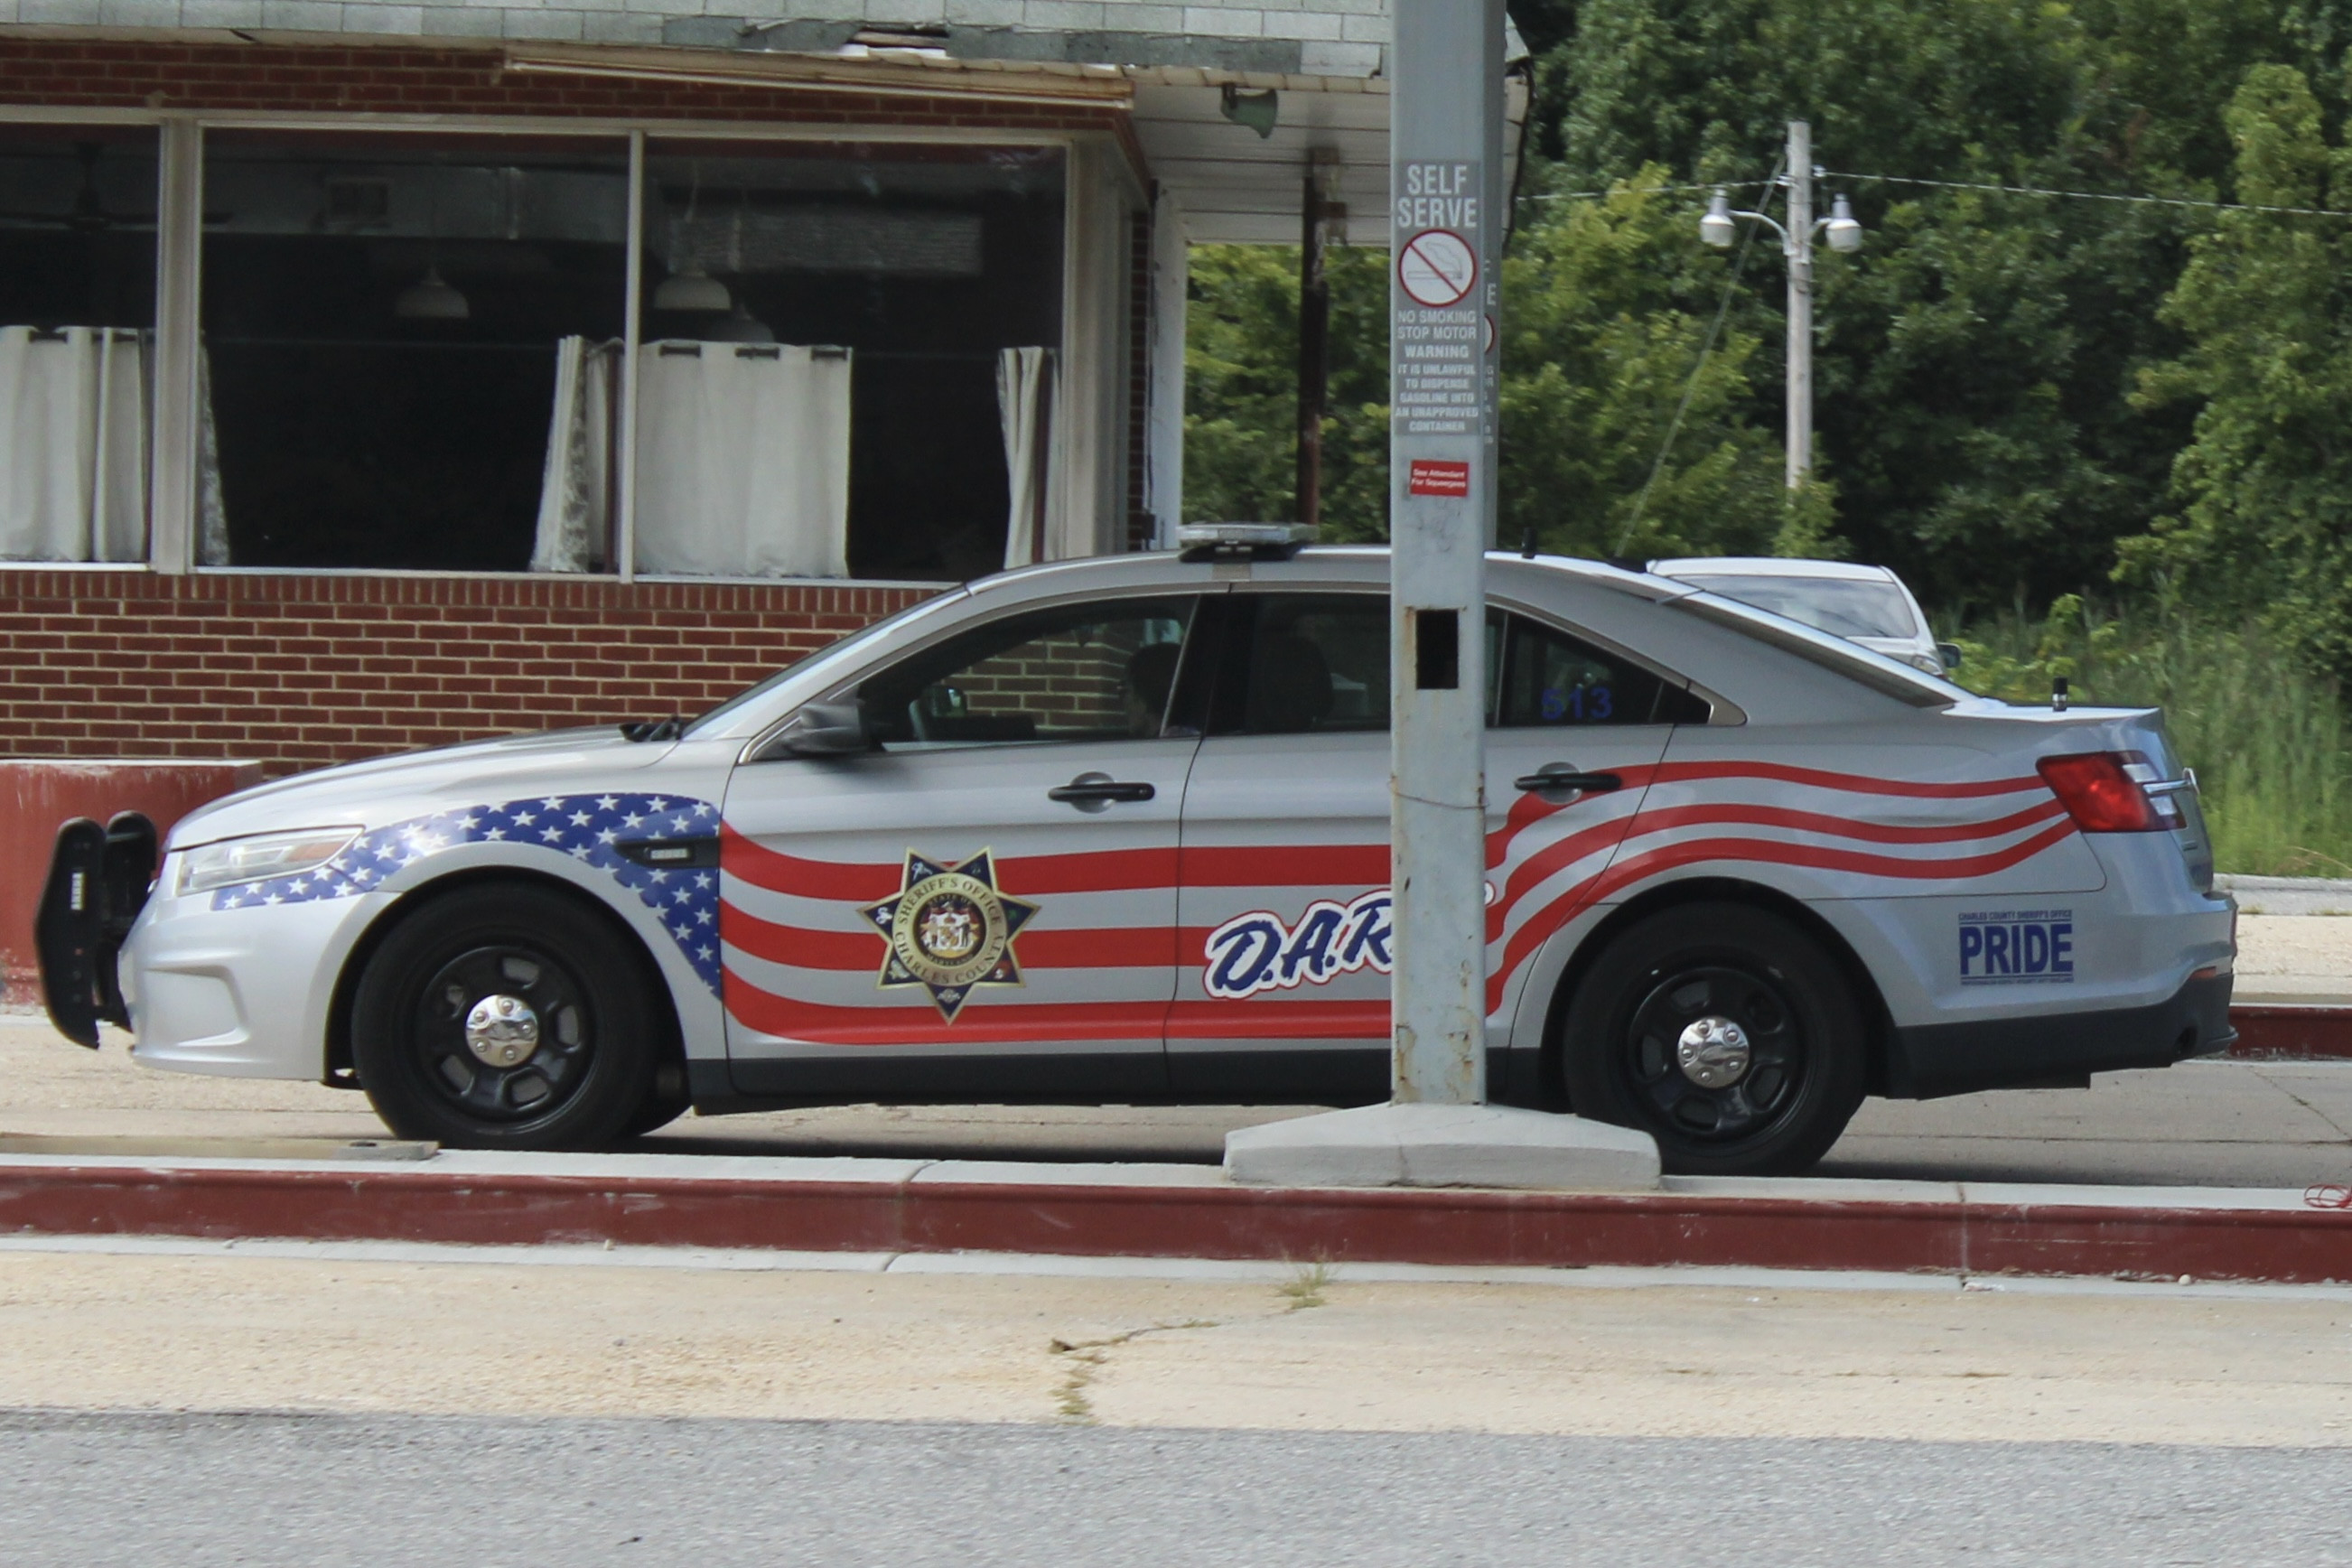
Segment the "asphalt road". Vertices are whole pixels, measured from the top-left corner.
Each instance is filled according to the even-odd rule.
[[[2140,1446],[1559,1437],[874,1424],[285,1415],[87,1415],[29,1412],[0,1415],[0,1540],[16,1568],[168,1563],[549,1565],[978,1565],[1464,1564],[2155,1563],[2352,1563],[2352,1513],[2344,1509],[2342,1451]]]

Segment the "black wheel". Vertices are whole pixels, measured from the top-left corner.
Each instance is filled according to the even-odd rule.
[[[355,994],[352,1016],[353,1062],[370,1101],[396,1135],[475,1149],[576,1150],[604,1148],[617,1140],[653,1097],[656,1035],[636,952],[593,913],[558,895],[527,888],[494,885],[436,897],[403,920],[369,960]]]
[[[1780,918],[1745,905],[1707,902],[1674,908],[1643,920],[1613,941],[1584,976],[1564,1016],[1562,1063],[1569,1098],[1579,1114],[1652,1133],[1666,1172],[1714,1174],[1787,1174],[1809,1169],[1834,1143],[1863,1098],[1866,1075],[1864,1026],[1848,982],[1817,943]]]
[[[667,1093],[657,1076],[656,1086],[622,1129],[625,1137],[637,1138],[656,1131],[680,1117],[690,1108],[691,1102],[681,1088]],[[682,1068],[667,1069],[682,1079]]]

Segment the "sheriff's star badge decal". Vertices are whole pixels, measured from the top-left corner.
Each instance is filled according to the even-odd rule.
[[[992,853],[985,849],[959,865],[942,866],[910,851],[907,854],[900,892],[862,910],[888,944],[877,984],[883,989],[918,984],[926,988],[944,1019],[953,1022],[977,986],[1019,986],[1023,982],[1012,940],[1038,911],[1039,906],[1003,895],[997,888]]]

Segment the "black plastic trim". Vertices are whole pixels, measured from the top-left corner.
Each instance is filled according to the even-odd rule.
[[[664,868],[712,868],[719,865],[719,839],[715,836],[700,837],[618,841],[612,846],[614,852],[635,864]]]
[[[158,837],[151,820],[139,813],[121,813],[103,826],[88,818],[72,818],[60,826],[36,920],[36,947],[45,1003],[53,1024],[67,1037],[93,1049],[100,1045],[98,1024],[106,1021],[128,1028],[131,1021],[118,984],[119,952],[148,896],[155,872]]]
[[[2141,1007],[2005,1017],[1962,1023],[1895,1027],[1890,1036],[1887,1092],[1890,1098],[1925,1099],[2078,1078],[2093,1073],[2162,1067],[2223,1049],[2236,1037],[2228,1015],[2233,977],[2226,974],[2188,981],[2170,999]]]

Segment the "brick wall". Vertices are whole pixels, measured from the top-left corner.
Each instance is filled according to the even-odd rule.
[[[343,760],[506,732],[696,712],[849,631],[926,597],[926,589],[819,585],[643,584],[525,577],[197,575],[40,569],[0,571],[0,754],[29,756],[256,757],[275,775]]]

